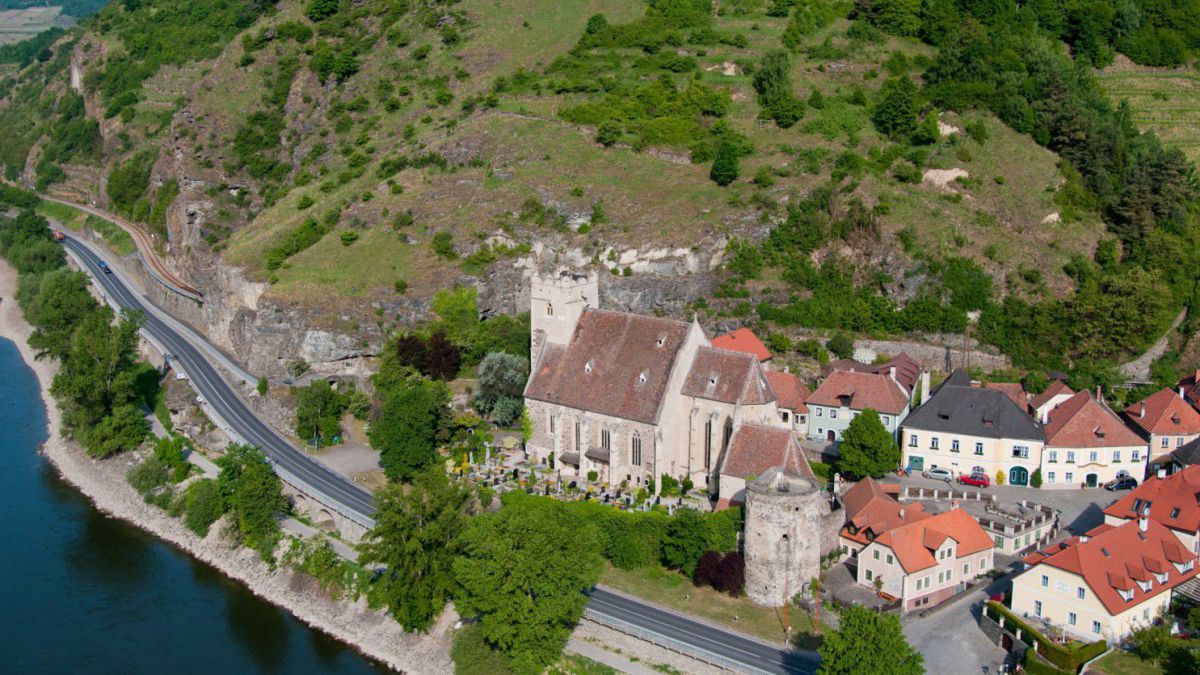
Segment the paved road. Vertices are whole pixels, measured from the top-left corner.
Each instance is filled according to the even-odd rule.
[[[144,331],[162,348],[169,352],[213,411],[244,441],[263,450],[277,470],[337,503],[340,509],[372,525],[375,508],[370,494],[299,450],[255,414],[212,364],[211,357],[198,344],[202,338],[197,334],[180,330],[149,305],[149,301],[132,291],[119,272],[104,274],[99,265],[101,259],[86,246],[68,234],[65,245],[84,265],[108,297],[121,308],[141,310],[145,317]],[[791,651],[713,626],[647,603],[602,589],[594,589],[588,607],[590,611],[634,625],[686,645],[712,652],[745,666],[747,671],[806,675],[815,672],[820,658],[813,652]]]
[[[720,628],[638,600],[629,596],[598,587],[592,591],[588,609],[620,620],[648,631],[685,641],[689,645],[732,659],[759,672],[807,675],[815,673],[819,665],[819,656],[814,652],[789,650]]]

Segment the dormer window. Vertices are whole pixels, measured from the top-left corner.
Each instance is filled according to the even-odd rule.
[[[590,359],[585,365],[584,369],[585,373],[590,374],[594,367],[594,359]]]
[[[1127,602],[1132,601],[1133,597],[1133,590],[1126,590],[1118,589],[1118,593],[1123,600]]]
[[[666,333],[660,333],[656,340],[656,345],[661,348],[665,345],[666,339]]]
[[[645,384],[648,378],[648,371],[643,370],[639,375],[638,380],[639,384]]]
[[[1110,553],[1107,548],[1102,547],[1100,550],[1103,556],[1106,558],[1110,557]]]
[[[708,379],[708,386],[714,386],[717,384],[718,378],[717,374],[711,374]]]
[[[1180,508],[1173,508],[1170,514],[1170,518],[1173,519],[1179,518],[1178,517],[1180,513]]]

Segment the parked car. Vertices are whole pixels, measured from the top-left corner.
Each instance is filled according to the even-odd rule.
[[[953,477],[951,471],[947,469],[938,467],[934,467],[925,471],[922,475],[927,478],[944,481],[948,483],[952,481]]]
[[[990,479],[986,474],[980,473],[973,473],[969,475],[961,475],[956,479],[959,484],[985,488],[990,486]]]
[[[106,261],[101,260],[98,264],[99,268],[101,269],[103,273],[108,274],[112,273],[111,269]]]
[[[1104,489],[1111,491],[1130,490],[1136,488],[1138,484],[1136,479],[1130,476],[1126,476],[1113,479],[1104,484]]]

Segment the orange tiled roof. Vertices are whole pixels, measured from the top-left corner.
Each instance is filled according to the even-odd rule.
[[[790,429],[783,427],[774,427],[753,423],[743,423],[734,432],[721,465],[721,474],[747,479],[763,475],[768,469],[779,468],[786,475],[811,479],[815,478],[801,447]]]
[[[1200,414],[1171,388],[1164,388],[1144,399],[1127,407],[1124,412],[1127,418],[1147,435],[1186,435],[1200,433]]]
[[[1093,448],[1145,446],[1145,441],[1125,425],[1117,415],[1102,402],[1098,401],[1088,390],[1076,394],[1049,411],[1048,422],[1043,426],[1047,437],[1047,447]]]
[[[841,536],[864,544],[868,542],[867,531],[876,537],[891,529],[907,523],[931,517],[919,503],[901,505],[888,489],[895,486],[884,486],[868,477],[860,481],[851,487],[842,495],[841,500],[845,509],[847,525],[841,530]]]
[[[955,509],[908,523],[892,529],[877,538],[875,542],[892,549],[906,573],[913,573],[936,565],[935,551],[948,538],[954,539],[957,545],[955,557],[959,558],[993,548],[995,543],[978,522],[961,509]]]
[[[1200,466],[1191,466],[1164,478],[1152,477],[1128,494],[1105,509],[1104,514],[1126,519],[1134,519],[1149,506],[1148,516],[1152,520],[1173,529],[1191,534],[1200,531]]]
[[[1041,559],[1025,574],[1037,574],[1036,565],[1047,565],[1071,572],[1082,577],[1110,614],[1115,615],[1165,591],[1196,575],[1195,567],[1185,572],[1180,570],[1187,562],[1196,560],[1196,555],[1188,551],[1170,530],[1153,520],[1148,520],[1144,533],[1136,520],[1117,527],[1103,526],[1090,531],[1086,537],[1075,538],[1074,542]],[[1166,572],[1166,582],[1160,582],[1148,565]],[[1118,590],[1131,591],[1130,600],[1125,600]],[[1138,585],[1138,581],[1150,583],[1147,591]]]
[[[808,405],[819,405],[837,407],[846,406],[855,410],[873,409],[880,413],[896,415],[902,412],[909,403],[909,398],[900,385],[888,375],[848,371],[833,371],[821,384],[806,401]]]
[[[799,413],[807,413],[808,409],[805,401],[810,395],[808,388],[793,374],[780,371],[766,371],[765,376],[775,394],[778,406]]]
[[[1054,380],[1049,385],[1042,393],[1035,396],[1029,401],[1028,406],[1031,411],[1035,411],[1056,396],[1060,394],[1073,395],[1074,393],[1062,380]]]
[[[742,327],[730,332],[713,338],[711,342],[712,347],[750,354],[756,357],[760,362],[770,360],[772,355],[762,341],[749,328]]]

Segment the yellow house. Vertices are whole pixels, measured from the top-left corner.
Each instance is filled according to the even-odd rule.
[[[1170,529],[1145,518],[1115,527],[1105,524],[1050,549],[1023,558],[1031,567],[1013,580],[1011,608],[1018,615],[1054,626],[1079,639],[1119,641],[1137,629],[1150,624],[1170,605],[1171,589],[1196,575],[1196,555],[1188,551]]]
[[[904,420],[900,434],[904,465],[914,473],[936,467],[945,468],[956,474],[984,473],[994,481],[999,473],[1011,485],[1028,485],[1031,476],[1040,466],[1045,439],[1041,425],[1002,391],[975,386],[965,371],[957,370],[939,386],[930,399],[915,410]]]

